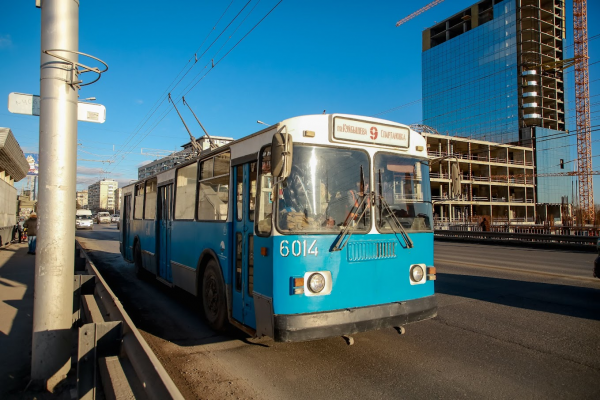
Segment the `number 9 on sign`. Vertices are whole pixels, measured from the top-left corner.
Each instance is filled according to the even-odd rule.
[[[283,240],[280,244],[280,255],[283,257],[288,257],[290,254],[296,257],[311,255],[318,256],[318,249],[316,245],[316,240],[313,240],[309,246],[306,239],[302,241],[298,240],[291,241],[291,245],[288,240]]]

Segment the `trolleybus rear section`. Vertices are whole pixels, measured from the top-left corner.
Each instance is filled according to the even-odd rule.
[[[425,141],[419,134],[400,124],[373,118],[334,114],[292,118],[204,154],[177,167],[124,188],[121,229],[121,250],[124,258],[168,285],[177,286],[202,298],[204,311],[211,326],[219,330],[224,315],[234,325],[258,336],[268,335],[278,341],[302,341],[404,325],[434,317],[437,311],[434,288],[432,209]]]

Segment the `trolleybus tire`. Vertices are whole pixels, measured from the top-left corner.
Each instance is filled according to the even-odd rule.
[[[226,302],[225,287],[221,272],[215,260],[211,259],[208,262],[204,271],[202,282],[202,304],[204,312],[204,316],[210,327],[214,330],[220,332],[226,331],[227,325],[227,309]]]
[[[142,279],[142,280],[147,279],[148,275],[148,273],[143,267],[142,263],[142,259],[141,248],[139,243],[138,241],[135,245],[134,250],[134,256],[135,274],[137,278]]]

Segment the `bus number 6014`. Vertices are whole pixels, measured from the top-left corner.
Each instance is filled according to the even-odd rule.
[[[283,240],[280,245],[280,253],[282,257],[287,257],[291,254],[296,257],[303,256],[311,255],[318,256],[318,250],[315,239],[309,247],[306,240],[303,241],[297,240],[292,241],[291,247],[288,240]]]

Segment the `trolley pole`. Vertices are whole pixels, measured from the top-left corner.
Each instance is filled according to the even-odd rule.
[[[72,84],[77,77],[72,64],[44,52],[48,51],[70,61],[77,62],[77,54],[67,51],[78,51],[79,0],[41,0],[41,31],[40,95],[39,138],[39,189],[37,246],[36,251],[31,378],[34,383],[44,385],[45,389],[52,392],[57,384],[64,380],[71,367],[73,295],[75,221],[77,125],[78,87]]]

